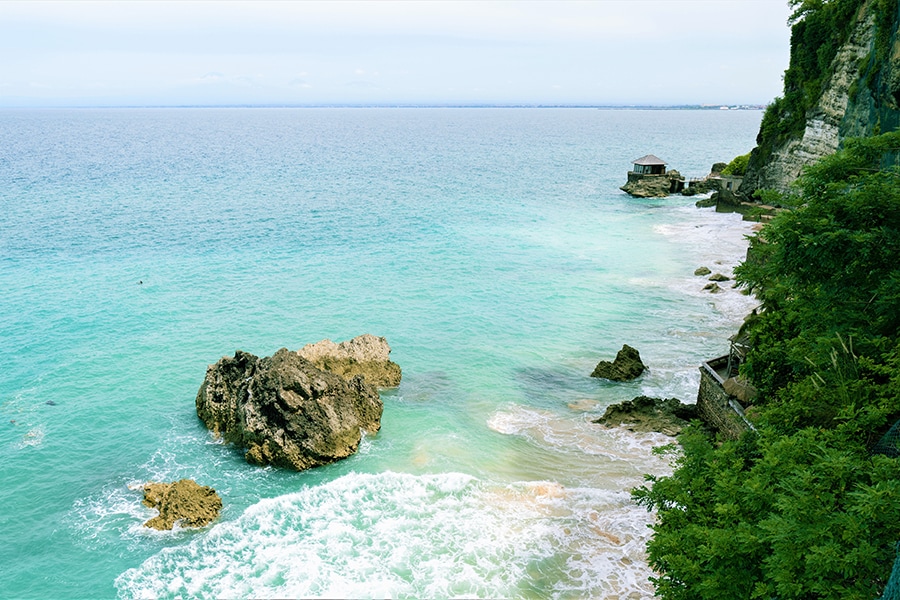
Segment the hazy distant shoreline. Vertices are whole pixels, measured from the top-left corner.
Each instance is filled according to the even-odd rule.
[[[0,110],[41,109],[195,109],[205,108],[216,109],[232,108],[255,109],[271,109],[275,108],[296,109],[349,108],[370,109],[374,108],[393,109],[445,109],[449,108],[484,109],[584,109],[607,110],[702,110],[706,111],[763,110],[768,106],[764,104],[710,104],[688,105],[602,105],[580,104],[220,104],[181,104],[177,105],[135,104],[68,104],[50,105],[28,104],[12,104],[7,106],[0,106]]]

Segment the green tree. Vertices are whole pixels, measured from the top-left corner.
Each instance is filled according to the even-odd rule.
[[[735,157],[725,168],[722,172],[723,175],[743,176],[746,172],[747,167],[750,157],[750,153]]]
[[[845,149],[807,169],[798,182],[795,210],[781,214],[752,239],[748,258],[736,271],[738,282],[754,291],[762,303],[760,313],[746,325],[753,345],[742,368],[761,391],[753,414],[757,429],[738,440],[715,440],[698,425],[679,437],[683,450],[670,477],[648,477],[649,484],[634,491],[635,500],[658,513],[648,551],[651,565],[661,574],[653,581],[663,599],[873,599],[880,595],[889,577],[900,532],[900,459],[870,454],[871,447],[900,416],[900,240],[900,171],[884,162],[900,148],[900,132],[846,143]]]

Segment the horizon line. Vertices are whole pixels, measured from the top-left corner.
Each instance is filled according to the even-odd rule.
[[[620,104],[550,103],[326,103],[304,104],[268,103],[230,103],[228,104],[104,104],[16,105],[0,106],[0,110],[43,109],[191,109],[253,108],[262,109],[281,108],[285,109],[340,108],[520,108],[540,109],[557,108],[577,108],[611,110],[764,110],[769,104],[747,103],[709,103],[655,104]]]

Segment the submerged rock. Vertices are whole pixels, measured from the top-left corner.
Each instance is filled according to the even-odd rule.
[[[643,364],[640,358],[639,352],[626,344],[622,348],[617,354],[614,362],[602,361],[597,364],[594,370],[591,374],[591,377],[603,378],[620,382],[632,380],[640,376],[647,367]]]
[[[217,518],[222,507],[222,501],[214,489],[208,486],[201,486],[191,479],[183,479],[173,483],[159,483],[149,482],[143,486],[143,505],[159,510],[159,515],[145,522],[144,526],[160,530],[171,530],[177,522],[181,527],[203,527]]]
[[[603,416],[593,422],[611,427],[620,426],[635,432],[659,432],[672,436],[676,435],[693,419],[697,418],[696,405],[683,404],[677,398],[662,399],[640,396],[631,400],[609,406]]]
[[[358,449],[362,431],[375,432],[379,429],[383,406],[376,389],[358,375],[348,379],[320,369],[294,351],[282,348],[271,357],[260,358],[238,350],[233,358],[224,357],[209,368],[196,398],[197,414],[212,432],[226,441],[246,449],[245,457],[248,462],[261,465],[267,464],[301,470],[333,462],[351,455]]]
[[[382,388],[399,386],[401,379],[401,367],[388,359],[391,349],[384,337],[378,337],[368,333],[337,344],[328,339],[312,344],[308,344],[299,350],[298,354],[312,363],[318,368],[335,374],[349,380],[358,375],[363,376],[369,384]]]

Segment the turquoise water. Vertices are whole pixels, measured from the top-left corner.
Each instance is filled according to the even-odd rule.
[[[692,273],[701,263],[727,274],[742,257],[750,227],[738,217],[695,208],[690,198],[634,200],[618,190],[632,159],[653,152],[690,177],[752,148],[762,113],[751,111],[621,111],[582,109],[106,109],[96,110],[0,111],[0,334],[6,363],[0,374],[0,589],[5,597],[562,597],[641,598],[651,593],[643,549],[652,516],[630,502],[628,491],[648,472],[665,473],[668,462],[649,453],[663,436],[602,429],[590,422],[609,404],[641,394],[695,399],[700,359],[719,355],[752,302],[732,289],[712,297]],[[237,450],[215,442],[196,419],[193,400],[208,365],[238,349],[264,355],[327,338],[339,341],[364,333],[386,336],[404,373],[400,388],[385,391],[382,429],[348,460],[300,474],[249,466]],[[184,477],[215,487],[225,502],[220,521],[200,531],[154,532],[141,526],[154,513],[140,505],[140,483]],[[611,359],[624,342],[637,347],[652,370],[635,383],[614,384],[587,377],[598,360]]]

